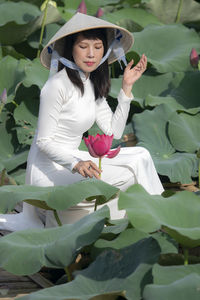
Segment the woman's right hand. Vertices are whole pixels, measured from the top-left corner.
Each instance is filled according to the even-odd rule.
[[[101,170],[99,169],[95,163],[90,160],[86,161],[80,161],[74,166],[73,170],[77,172],[84,177],[88,177],[92,178],[95,177],[96,179],[100,179]]]

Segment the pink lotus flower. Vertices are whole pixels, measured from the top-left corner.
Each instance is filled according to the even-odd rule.
[[[120,150],[120,146],[117,148],[113,150],[110,150],[112,143],[113,139],[113,135],[111,136],[103,134],[103,135],[98,134],[94,137],[90,135],[89,134],[88,138],[84,138],[84,141],[86,145],[91,156],[95,157],[96,158],[101,158],[105,156],[108,158],[113,158],[118,154]]]
[[[78,7],[77,12],[85,14],[87,14],[87,8],[84,0],[82,0],[79,6]]]
[[[195,48],[192,48],[190,55],[190,63],[193,68],[197,68],[198,67],[199,57],[199,56]]]
[[[101,8],[100,7],[97,11],[96,15],[94,15],[98,18],[102,17],[104,13],[103,9]]]

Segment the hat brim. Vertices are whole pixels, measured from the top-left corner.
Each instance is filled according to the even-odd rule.
[[[76,13],[69,21],[62,26],[43,49],[41,53],[40,58],[42,65],[50,70],[51,58],[51,54],[48,50],[48,47],[54,44],[54,47],[58,53],[62,56],[64,51],[64,37],[80,32],[92,29],[103,28],[107,29],[108,46],[112,42],[115,36],[116,29],[121,31],[122,35],[120,41],[120,45],[123,49],[126,54],[134,43],[134,39],[132,34],[126,29],[98,18],[90,16],[80,13]],[[108,58],[108,63],[110,64],[118,59],[112,51]]]

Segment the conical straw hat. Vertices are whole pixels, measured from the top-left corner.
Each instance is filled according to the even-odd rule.
[[[123,49],[126,54],[133,44],[134,41],[133,36],[128,30],[106,21],[95,17],[80,13],[76,13],[71,19],[60,28],[47,44],[42,51],[40,56],[41,62],[46,68],[50,69],[51,57],[51,53],[49,53],[48,48],[50,45],[54,44],[54,50],[55,48],[61,57],[64,51],[64,40],[63,38],[69,35],[79,32],[91,29],[102,28],[106,28],[108,37],[108,47],[114,39],[117,29],[119,29],[122,35],[120,41],[120,45]],[[109,64],[119,59],[114,55],[113,50],[108,59]]]

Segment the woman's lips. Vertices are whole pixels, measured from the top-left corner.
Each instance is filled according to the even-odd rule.
[[[84,62],[88,65],[86,66],[92,66],[96,63],[94,62]]]

